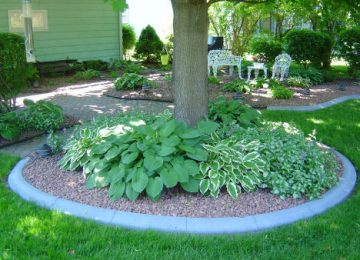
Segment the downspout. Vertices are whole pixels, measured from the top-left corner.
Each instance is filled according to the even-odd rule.
[[[24,32],[25,44],[26,56],[27,62],[31,63],[35,63],[36,61],[34,46],[33,30],[32,19],[32,5],[31,0],[22,0],[23,13],[24,19]]]

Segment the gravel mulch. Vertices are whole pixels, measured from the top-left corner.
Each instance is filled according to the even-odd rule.
[[[272,98],[270,89],[254,89],[251,93],[243,94],[244,102],[256,108],[265,108],[268,106],[293,106],[312,105],[326,102],[339,97],[360,94],[360,85],[354,81],[348,80],[343,80],[319,85],[311,87],[310,91],[310,95],[305,95],[303,89],[299,88],[290,87],[294,92],[294,97],[288,100],[276,99]],[[157,77],[147,77],[157,82],[157,87],[152,89],[147,93],[143,93],[141,89],[137,90],[117,91],[114,89],[110,89],[104,92],[103,95],[121,99],[132,99],[151,100],[169,102],[173,102],[174,98],[171,82],[163,80],[164,75],[157,75]],[[229,76],[221,76],[221,85],[209,84],[209,100],[215,100],[219,95],[231,99],[235,94],[223,91],[223,84],[232,80]],[[346,87],[345,91],[338,90],[339,83],[343,83]]]
[[[33,130],[29,130],[23,131],[20,136],[12,140],[7,140],[0,137],[0,148],[6,147],[17,143],[23,142],[42,135],[46,133],[46,131],[38,130]],[[77,124],[79,124],[79,120],[76,118],[65,114],[64,118],[64,122],[60,128],[59,129],[69,128]]]
[[[259,190],[255,192],[241,194],[237,200],[234,200],[224,192],[216,199],[208,197],[204,197],[199,194],[191,194],[173,190],[165,192],[158,202],[154,202],[144,196],[140,197],[135,203],[125,199],[114,202],[109,199],[107,189],[99,189],[87,190],[85,187],[85,180],[80,172],[63,171],[56,165],[61,156],[55,156],[48,158],[40,158],[36,155],[32,155],[31,162],[25,167],[23,172],[25,179],[38,189],[58,197],[98,207],[114,209],[123,211],[166,216],[208,217],[238,217],[275,211],[297,206],[306,202],[306,199],[296,199],[288,198],[284,200],[266,190]]]

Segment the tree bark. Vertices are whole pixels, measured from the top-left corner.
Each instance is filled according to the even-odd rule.
[[[208,110],[208,92],[207,57],[208,16],[208,8],[206,0],[171,0],[174,14],[174,56],[173,79],[173,83],[175,95],[175,118],[193,126],[199,121],[207,116]]]

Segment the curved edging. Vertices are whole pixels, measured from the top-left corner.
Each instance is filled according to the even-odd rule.
[[[270,110],[280,110],[299,111],[314,111],[330,107],[339,103],[341,103],[350,100],[356,99],[360,99],[360,95],[351,95],[349,96],[345,96],[341,97],[322,103],[314,105],[300,106],[268,106],[267,109]]]
[[[24,199],[28,201],[32,201],[41,206],[52,210],[56,210],[66,214],[107,224],[119,226],[131,229],[152,230],[172,232],[207,234],[242,233],[256,232],[292,223],[303,219],[307,219],[324,212],[345,200],[352,192],[356,184],[356,170],[350,161],[340,153],[336,152],[343,164],[344,172],[338,184],[327,192],[320,198],[295,207],[274,212],[243,217],[205,218],[175,217],[150,215],[118,211],[114,210],[90,206],[59,198],[43,192],[30,185],[22,176],[22,170],[30,158],[22,159],[10,173],[8,181],[10,188]]]

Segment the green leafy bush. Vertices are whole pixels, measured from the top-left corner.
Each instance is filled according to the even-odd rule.
[[[136,35],[134,29],[131,25],[127,24],[123,24],[122,27],[122,28],[123,48],[125,53],[125,55],[127,51],[133,49],[135,45],[136,41]]]
[[[123,76],[117,79],[114,84],[115,84],[115,89],[118,90],[131,90],[135,89],[140,88],[145,84],[147,84],[151,85],[151,82],[144,77],[140,75],[133,73],[124,73]]]
[[[22,125],[22,129],[30,128],[31,129],[43,130],[48,131],[52,130],[57,129],[63,124],[64,120],[64,116],[63,111],[61,107],[51,102],[47,101],[42,101],[34,102],[30,100],[25,99],[24,104],[26,105],[26,109],[17,114]]]
[[[353,75],[355,71],[360,71],[360,60],[359,56],[360,50],[360,27],[356,27],[351,29],[346,30],[341,33],[340,33],[337,45],[338,56],[342,57],[343,58],[349,63],[350,67],[350,71]]]
[[[118,78],[119,74],[117,71],[112,71],[109,73],[109,77],[112,78]]]
[[[260,113],[256,110],[246,105],[245,105],[238,101],[232,100],[227,100],[223,97],[219,97],[214,101],[209,103],[209,119],[226,125],[232,124],[236,124],[245,127],[250,127],[255,126],[260,124]]]
[[[204,121],[199,123],[198,128],[194,129],[172,119],[158,118],[153,123],[139,122],[136,126],[118,125],[109,129],[102,129],[97,139],[86,136],[84,140],[71,141],[65,148],[66,153],[60,162],[61,168],[72,170],[82,167],[84,174],[87,178],[86,183],[87,188],[104,187],[109,187],[109,195],[111,199],[116,200],[125,197],[133,201],[137,199],[140,194],[144,192],[153,200],[158,200],[164,187],[171,188],[179,185],[188,192],[199,192],[200,173],[198,162],[207,160],[207,153],[200,145],[201,141],[217,129],[218,125],[214,122]],[[82,149],[77,146],[81,141]]]
[[[85,71],[80,71],[76,73],[74,77],[80,80],[89,80],[99,78],[101,75],[99,71],[91,69],[89,69]]]
[[[232,137],[226,139],[225,140],[214,134],[213,133],[211,141],[203,145],[205,149],[209,154],[209,158],[207,161],[200,164],[200,169],[202,176],[200,183],[200,192],[205,195],[208,194],[213,197],[217,198],[222,188],[225,187],[229,195],[235,200],[239,194],[243,190],[247,192],[253,191],[262,184],[264,178],[269,171],[266,167],[266,162],[260,158],[260,154],[257,150],[259,145],[257,141],[248,142]]]
[[[102,71],[106,71],[108,69],[109,65],[109,63],[101,60],[87,60],[89,61],[85,61],[82,63],[85,70],[91,70]]]
[[[323,70],[322,73],[324,81],[325,82],[332,82],[336,80],[338,76],[338,73],[334,71],[331,69],[329,70]]]
[[[21,132],[21,129],[19,125],[19,121],[17,115],[15,111],[11,112],[10,112],[0,115],[0,136],[5,139],[7,140],[11,140],[19,136]]]
[[[316,85],[320,84],[324,82],[324,77],[321,71],[315,68],[309,67],[311,68],[303,69],[305,68],[292,69],[290,70],[289,75],[291,77],[298,77],[310,79],[312,85]]]
[[[160,59],[160,54],[164,46],[164,45],[157,34],[154,28],[149,25],[147,27],[143,29],[140,35],[139,39],[136,44],[135,49],[136,54],[136,58],[143,59],[147,62],[156,62]]]
[[[20,91],[25,88],[28,84],[28,79],[31,78],[31,73],[29,73],[30,67],[26,62],[25,47],[24,42],[24,38],[18,35],[9,33],[0,33],[0,102],[2,107],[9,111],[10,111],[16,107],[16,98]]]
[[[251,142],[257,139],[260,143],[258,150],[261,158],[269,164],[270,168],[269,174],[265,176],[263,187],[268,187],[272,193],[278,195],[282,198],[288,197],[301,198],[303,195],[310,199],[318,198],[326,189],[330,188],[337,182],[336,167],[336,161],[333,154],[321,150],[314,141],[306,139],[303,133],[291,125],[278,123],[262,128],[258,128],[240,129],[237,133],[237,139],[246,142]]]
[[[251,91],[251,88],[247,81],[243,80],[235,80],[230,82],[229,82],[223,85],[225,86],[223,88],[225,91],[232,92],[246,93]]]
[[[311,80],[307,78],[304,78],[297,76],[293,77],[290,77],[286,80],[289,85],[293,87],[308,88],[311,86]]]
[[[208,77],[208,81],[210,84],[219,85],[220,84],[220,80],[213,76],[209,76],[211,77]]]
[[[61,152],[64,144],[64,139],[62,136],[56,135],[54,131],[52,131],[54,130],[50,131],[49,135],[48,135],[46,144],[50,147],[51,151],[51,154],[57,154]]]
[[[306,68],[309,63],[317,67],[329,68],[330,66],[333,43],[330,36],[324,33],[311,31],[312,30],[290,30],[285,37],[286,46],[287,46],[286,50],[289,55],[297,62],[303,64]]]
[[[109,67],[113,70],[121,70],[127,73],[136,73],[138,74],[144,71],[145,67],[138,63],[136,63],[129,61],[119,60],[113,59],[115,60],[111,60]]]
[[[267,34],[263,34],[255,36],[251,39],[249,43],[249,47],[250,53],[258,56],[261,60],[265,60],[267,62],[273,63],[276,57],[277,56],[282,53],[283,49],[281,42],[277,41],[274,37]]]
[[[293,97],[294,93],[293,91],[283,86],[279,86],[271,89],[272,95],[275,99],[289,99]]]

